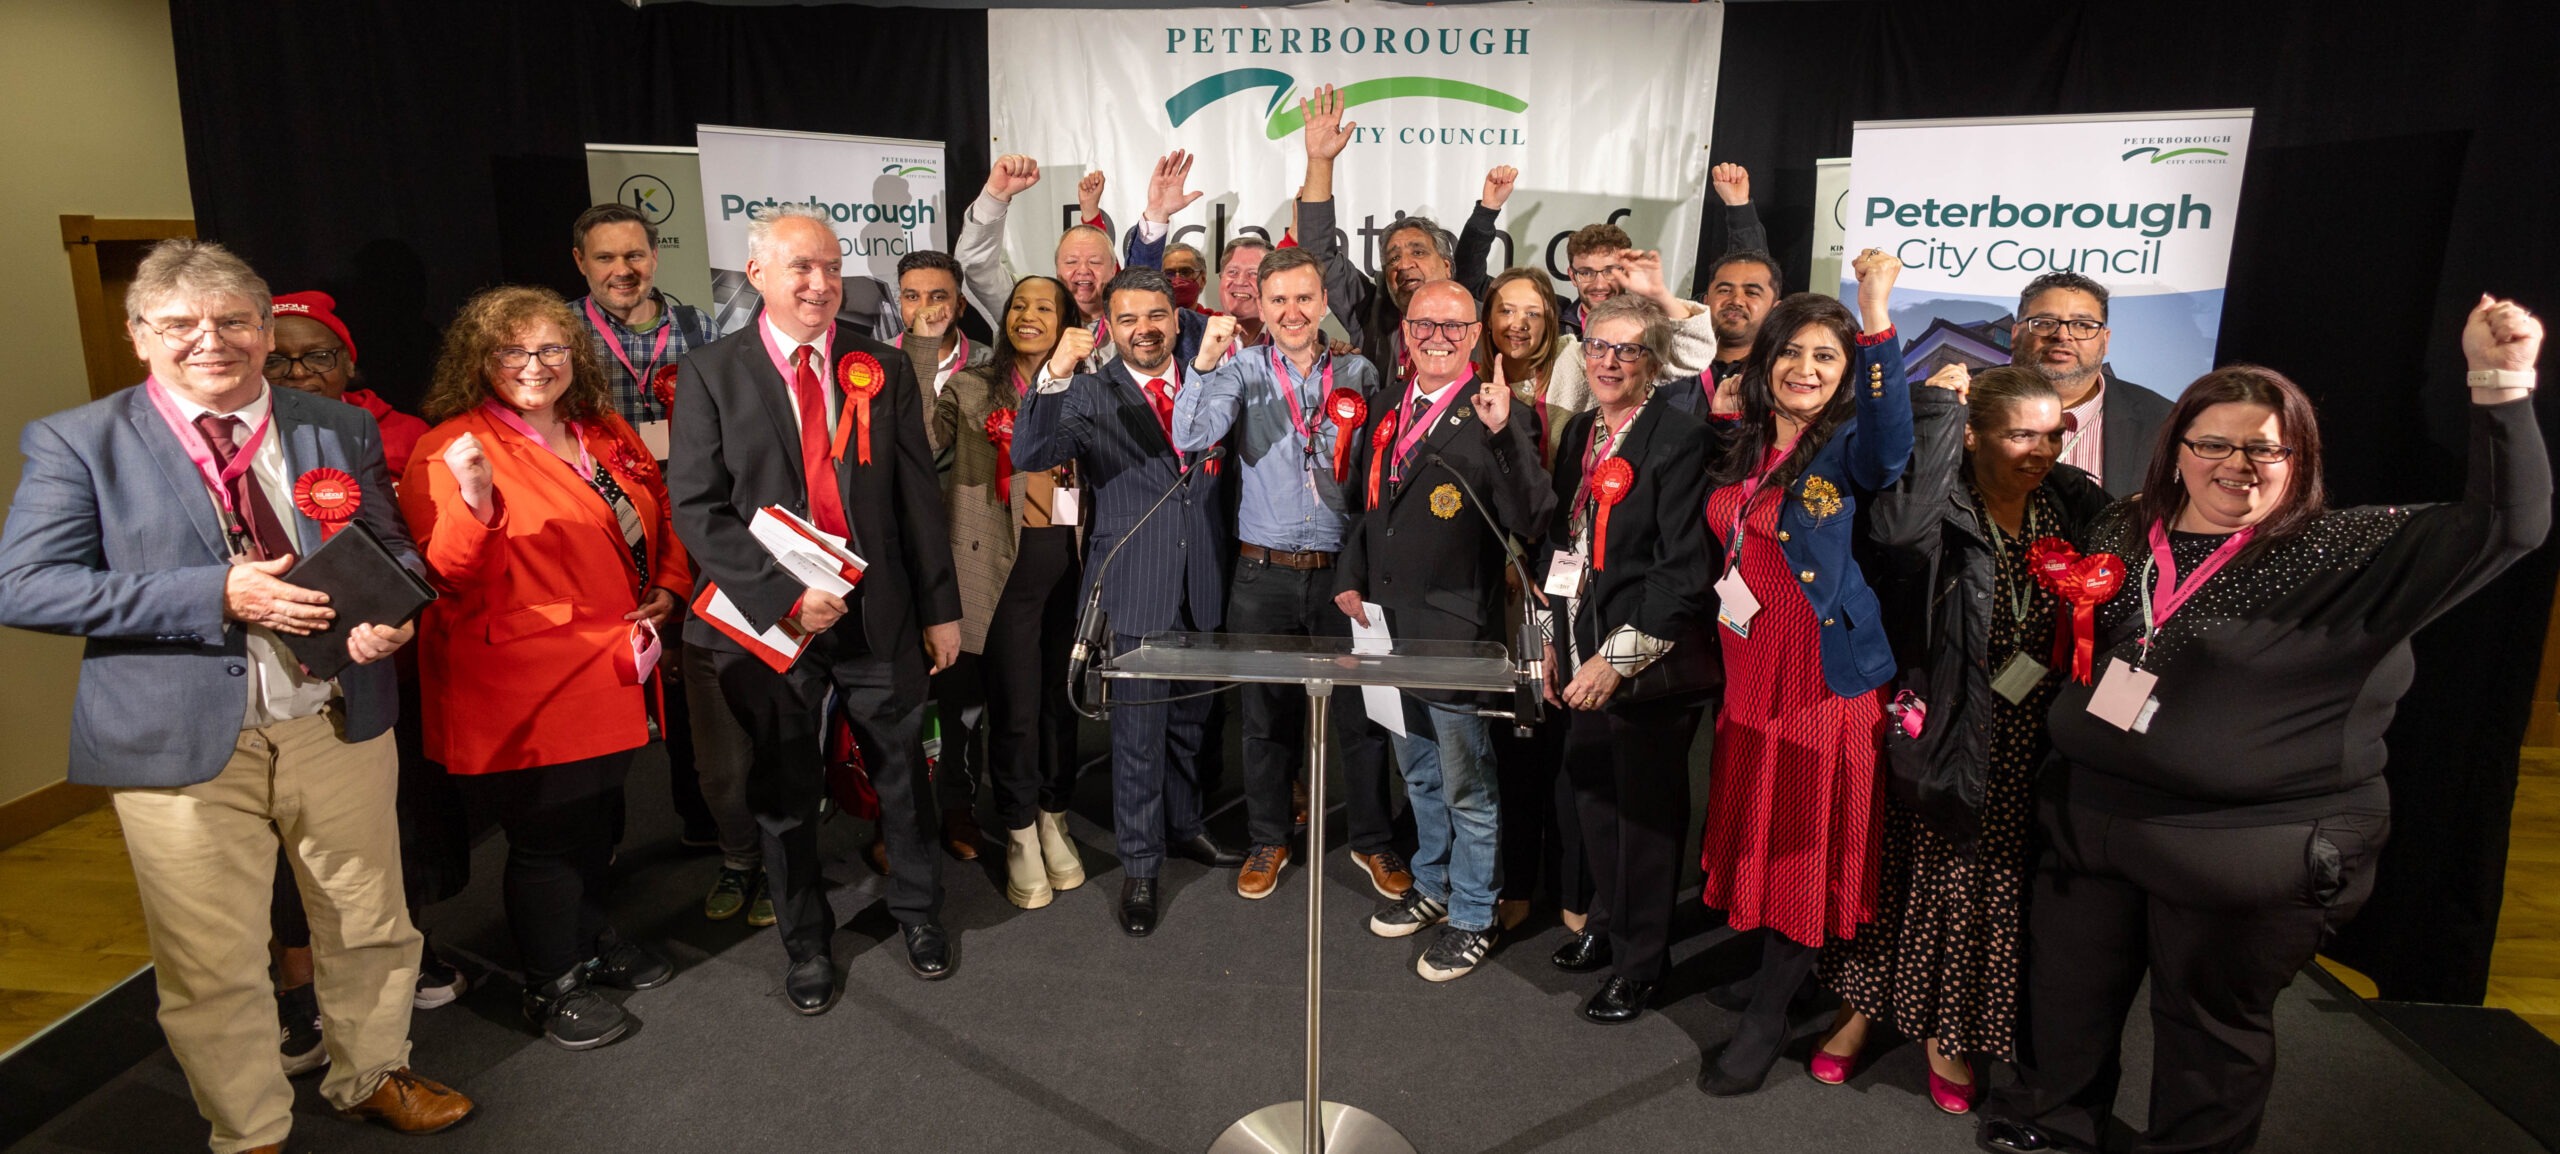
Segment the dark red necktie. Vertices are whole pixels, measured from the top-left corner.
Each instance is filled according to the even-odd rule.
[[[1166,434],[1169,443],[1172,439],[1172,422],[1175,402],[1161,378],[1148,380],[1145,390],[1153,410]]]
[[[243,471],[228,484],[234,510],[239,512],[251,537],[251,550],[257,560],[270,560],[294,552],[293,538],[284,526],[259,483],[254,466]],[[237,417],[203,413],[193,421],[213,452],[218,467],[227,469],[238,449],[238,432],[242,424]]]
[[[804,480],[809,497],[810,523],[819,529],[845,538],[850,533],[831,455],[825,408],[825,391],[810,363],[814,348],[805,344],[795,352],[796,373],[793,388],[799,416],[801,449],[804,465]]]

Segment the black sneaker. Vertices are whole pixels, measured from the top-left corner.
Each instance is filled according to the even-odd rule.
[[[596,992],[585,980],[584,969],[574,969],[545,985],[525,990],[522,1009],[527,1020],[554,1044],[574,1052],[604,1046],[627,1033],[634,1020],[618,1005]]]
[[[433,1009],[455,1002],[467,990],[467,982],[459,970],[437,954],[429,942],[423,946],[413,1005],[415,1009]]]
[[[1428,981],[1447,982],[1467,975],[1486,957],[1498,940],[1498,928],[1490,927],[1482,931],[1469,931],[1450,926],[1443,929],[1440,936],[1417,963],[1417,973]]]
[[[1430,926],[1446,921],[1447,910],[1443,903],[1425,896],[1416,888],[1408,891],[1404,898],[1383,908],[1370,919],[1369,927],[1376,936],[1395,938],[1410,936]]]
[[[316,1071],[328,1065],[330,1061],[324,1042],[322,1025],[317,1008],[314,986],[308,984],[277,992],[280,1029],[280,1050],[284,1073],[290,1077]]]
[[[654,989],[667,983],[676,973],[672,964],[653,952],[608,932],[600,942],[600,953],[581,968],[585,980],[596,985],[635,991]]]

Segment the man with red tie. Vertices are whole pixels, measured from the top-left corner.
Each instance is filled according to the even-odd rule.
[[[950,949],[940,922],[939,857],[932,850],[938,819],[922,753],[921,722],[928,675],[948,667],[960,651],[960,599],[918,390],[901,351],[836,322],[844,292],[838,239],[822,210],[795,204],[768,211],[749,226],[746,276],[765,304],[756,323],[689,356],[680,366],[668,476],[677,532],[710,582],[758,632],[775,629],[807,641],[786,669],[778,671],[699,613],[686,623],[686,643],[714,649],[720,685],[755,749],[746,792],[764,838],[764,863],[789,960],[784,990],[796,1012],[825,1013],[837,997],[829,944],[837,921],[822,892],[815,825],[826,786],[819,744],[834,709],[852,725],[882,809],[880,822],[893,867],[886,905],[901,927],[912,970],[927,981],[950,974]],[[765,506],[782,506],[845,542],[867,565],[845,598],[802,586],[754,539],[748,521]]]

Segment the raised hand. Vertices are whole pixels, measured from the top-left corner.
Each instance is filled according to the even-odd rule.
[[[1870,248],[1861,251],[1851,262],[1858,286],[1859,309],[1865,333],[1871,336],[1882,333],[1891,327],[1888,307],[1892,288],[1903,266],[1899,259],[1881,250]]]
[[[1619,291],[1659,302],[1667,301],[1671,295],[1664,277],[1660,252],[1652,250],[1630,250],[1620,255],[1617,274]]]
[[[1960,403],[1968,401],[1970,377],[1969,369],[1960,362],[1950,362],[1931,375],[1925,383],[1925,387],[1944,389],[1955,392]]]
[[[1099,212],[1100,201],[1106,182],[1104,173],[1100,170],[1088,171],[1079,181],[1077,187],[1079,211],[1077,218],[1079,222],[1093,219]]]
[[[1031,157],[1015,154],[1007,154],[997,158],[988,176],[984,192],[1000,202],[1009,202],[1013,196],[1037,184],[1040,178],[1039,166]]]
[[[1728,162],[1716,164],[1711,170],[1711,186],[1721,202],[1728,206],[1740,206],[1750,203],[1750,183],[1747,170],[1738,164]]]
[[[1194,368],[1202,373],[1212,371],[1222,363],[1231,350],[1237,326],[1236,317],[1222,314],[1207,319],[1199,351],[1194,362]]]
[[[466,505],[485,522],[491,514],[494,474],[483,447],[472,433],[464,433],[449,445],[441,458],[453,474]]]
[[[2462,347],[2470,370],[2532,371],[2536,366],[2544,329],[2538,319],[2511,300],[2499,300],[2484,294],[2467,318],[2462,337]]]
[[[1090,328],[1079,325],[1067,328],[1061,335],[1048,363],[1048,372],[1052,379],[1062,380],[1075,375],[1094,348],[1095,336]]]
[[[1471,400],[1476,413],[1489,432],[1499,433],[1506,427],[1514,398],[1510,388],[1501,381],[1498,371],[1496,376],[1487,378],[1480,383]],[[1497,354],[1495,360],[1498,366],[1501,357]]]
[[[1144,219],[1160,223],[1168,222],[1171,215],[1197,201],[1203,194],[1198,191],[1186,191],[1187,177],[1196,158],[1190,153],[1178,149],[1157,160],[1149,182]]]
[[[1320,84],[1309,98],[1301,100],[1301,111],[1305,122],[1304,143],[1309,159],[1329,161],[1338,156],[1351,140],[1356,123],[1342,121],[1344,109],[1338,87]]]
[[[1486,208],[1497,211],[1503,208],[1513,191],[1518,177],[1517,167],[1505,165],[1490,169],[1485,177],[1480,202]]]

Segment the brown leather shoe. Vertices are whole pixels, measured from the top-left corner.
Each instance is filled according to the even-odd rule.
[[[964,808],[943,810],[943,838],[946,851],[959,861],[977,861],[979,856],[979,844],[985,838],[973,812]]]
[[[1269,896],[1275,890],[1280,873],[1291,856],[1287,846],[1271,845],[1254,845],[1249,851],[1239,874],[1236,888],[1239,896],[1251,900],[1258,900]]]
[[[1401,900],[1411,888],[1413,879],[1400,855],[1391,850],[1375,854],[1353,852],[1351,856],[1367,871],[1375,891],[1381,896],[1391,901]]]
[[[338,1111],[342,1117],[362,1121],[374,1121],[401,1133],[415,1135],[437,1133],[462,1121],[474,1111],[474,1104],[463,1094],[403,1067],[389,1072],[372,1095],[353,1107]]]
[[[865,852],[866,859],[875,872],[885,877],[891,875],[890,863],[885,840],[876,836],[867,846]]]

